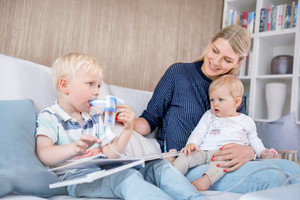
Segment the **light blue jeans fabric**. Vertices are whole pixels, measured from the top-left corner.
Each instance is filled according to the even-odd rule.
[[[151,200],[155,199],[159,200],[178,199],[194,199],[205,200],[204,196],[200,194],[178,170],[172,167],[164,160],[157,160],[155,161],[147,162],[144,168],[140,168],[139,170],[133,169],[129,169],[94,181],[94,182],[68,186],[67,189],[69,195],[77,197],[92,197],[113,198],[117,198],[133,200],[147,199]],[[65,179],[70,179],[79,176],[79,174],[68,174]],[[94,171],[98,169],[90,169],[89,173]]]
[[[139,170],[144,177],[146,181],[147,181],[159,187],[163,191],[171,197],[172,199],[185,200],[199,199],[203,200],[206,198],[199,192],[198,192],[192,184],[175,168],[170,165],[170,163],[164,160],[155,160],[147,163],[145,167]],[[157,199],[153,197],[152,199]]]
[[[299,165],[292,161],[281,159],[260,159],[262,160],[248,162],[238,169],[236,171],[227,173],[219,180],[209,188],[210,190],[225,191],[232,187],[244,178],[247,177],[246,179],[237,186],[230,190],[232,192],[241,193],[245,193],[257,191],[277,187],[282,186],[289,177],[286,173],[293,175],[300,174],[300,165]],[[191,182],[201,177],[208,167],[208,165],[202,165],[197,167],[196,167],[189,170],[186,175],[187,179]],[[291,184],[300,182],[300,176],[297,177],[288,182]],[[254,172],[263,168],[263,170],[256,173],[250,176],[249,175]],[[265,168],[271,168],[269,167],[283,170],[283,171],[271,169],[264,169]]]

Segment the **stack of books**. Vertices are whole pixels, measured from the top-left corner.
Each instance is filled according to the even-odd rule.
[[[240,25],[247,29],[250,33],[254,33],[255,21],[255,12],[253,11],[246,11],[242,12],[229,9],[227,25]]]
[[[286,4],[276,5],[271,5],[270,4],[268,8],[262,8],[260,12],[260,22],[259,31],[262,32],[266,31],[283,30],[289,28],[291,28],[296,27],[297,15],[298,15],[297,10],[298,12],[298,3],[293,1],[291,5]]]

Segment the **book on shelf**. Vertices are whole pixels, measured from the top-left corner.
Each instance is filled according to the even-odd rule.
[[[255,23],[255,12],[249,12],[248,19],[248,23],[247,28],[250,33],[254,33]]]
[[[277,18],[277,6],[272,5],[271,16],[271,31],[276,30]]]
[[[247,77],[251,75],[251,69],[253,66],[253,52],[249,52],[249,53],[246,57],[245,61],[242,63],[239,71],[238,74],[239,77]]]
[[[268,12],[268,16],[267,27],[267,31],[270,31],[271,30],[271,26],[272,12],[272,5],[269,5]]]
[[[291,14],[289,28],[293,28],[294,15],[295,9],[295,2],[292,2],[291,7]]]
[[[157,159],[163,159],[169,157],[177,156],[181,154],[180,152],[166,152],[168,153],[154,154],[146,155],[141,157],[133,158],[128,157],[116,159],[108,159],[105,155],[101,153],[96,155],[96,156],[84,158],[77,159],[73,159],[69,160],[57,167],[49,169],[48,171],[52,171],[58,174],[62,174],[68,170],[73,170],[84,169],[94,167],[99,167],[99,171],[97,171],[87,174],[78,177],[73,179],[57,182],[49,185],[49,189],[55,188],[62,187],[75,184],[79,184],[88,182],[92,182],[96,180],[127,169],[132,168],[140,168],[145,166],[145,162]]]
[[[289,28],[291,20],[291,7],[289,4],[286,8],[286,13],[285,20],[284,24],[285,22],[285,28],[284,26],[285,30],[287,28]]]
[[[251,74],[251,72],[254,66],[253,63],[253,59],[254,61],[253,56],[253,51],[250,51],[248,55],[248,61],[249,59],[248,64],[248,76],[252,75]]]
[[[294,9],[293,22],[293,27],[296,27],[297,20],[298,10],[298,3],[295,3]]]
[[[260,12],[260,21],[259,32],[267,31],[268,15],[268,11],[269,13],[268,9],[264,8],[262,8]]]
[[[245,65],[245,69],[244,76],[248,76],[249,64],[249,53],[246,58]]]
[[[285,22],[286,14],[287,4],[283,4],[282,15],[281,29],[284,30],[285,26]]]
[[[249,13],[251,11],[244,11],[242,17],[242,27],[247,28],[248,23],[248,19]]]
[[[281,30],[282,22],[283,7],[283,5],[278,5],[277,8],[277,16],[276,14],[277,19],[276,22],[277,20],[276,29],[277,30]]]
[[[248,92],[244,94],[245,98],[245,114],[248,115],[249,115],[249,101],[250,97],[249,96],[249,92]]]
[[[226,25],[230,25],[234,22],[232,22],[233,16],[233,12],[235,12],[231,9],[229,9],[226,22],[225,21]]]

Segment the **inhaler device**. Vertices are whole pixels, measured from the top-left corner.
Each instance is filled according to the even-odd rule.
[[[123,104],[124,102],[123,100],[114,96],[109,96],[106,96],[106,100],[102,100],[96,99],[89,102],[91,106],[105,106],[104,113],[105,113],[104,120],[104,126],[108,127],[112,127],[115,126],[116,109],[118,104]]]

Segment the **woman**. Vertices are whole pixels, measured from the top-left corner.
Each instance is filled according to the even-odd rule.
[[[135,122],[135,130],[141,134],[146,135],[158,127],[158,141],[163,151],[168,151],[171,149],[181,150],[185,145],[188,138],[202,116],[210,107],[210,103],[208,95],[208,89],[210,82],[220,76],[226,74],[231,74],[236,75],[241,65],[244,61],[250,49],[251,41],[248,31],[240,26],[234,25],[220,30],[212,39],[203,55],[198,61],[191,63],[178,63],[171,66],[163,76],[156,87],[152,97],[148,104],[147,108]],[[251,170],[265,167],[277,167],[277,161],[274,160],[262,163],[263,162],[252,162],[240,168],[243,165],[247,162],[255,159],[256,155],[251,147],[231,143],[221,148],[221,151],[214,156],[214,161],[218,161],[231,160],[225,163],[220,163],[219,167],[228,167],[227,172],[236,171],[233,173],[228,173],[210,189],[224,190],[240,180],[248,174]],[[268,170],[267,176],[264,170],[260,174],[256,174],[252,177],[258,182],[245,183],[231,191],[243,193],[282,185],[285,178],[285,174],[276,170]],[[191,182],[202,176],[206,166],[199,166],[189,171],[187,177]],[[300,173],[300,168],[291,162],[287,162],[289,166]],[[269,176],[274,177],[275,180],[270,180]],[[244,112],[241,108],[240,112]]]

